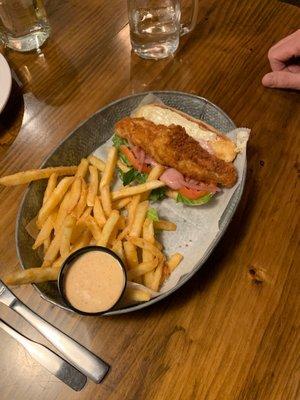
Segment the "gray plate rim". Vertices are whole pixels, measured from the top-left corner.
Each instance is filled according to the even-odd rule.
[[[134,305],[121,309],[112,311],[102,314],[104,316],[108,316],[119,315],[139,310],[150,306],[164,299],[176,291],[195,275],[195,274],[205,263],[226,231],[234,215],[242,196],[245,184],[247,167],[247,163],[246,161],[240,184],[236,189],[233,196],[234,200],[230,201],[227,207],[224,211],[220,219],[221,221],[226,214],[226,221],[210,245],[206,253],[196,265],[192,271],[181,278],[175,287],[168,291],[152,299],[147,302]],[[67,136],[63,138],[48,156],[44,160],[39,167],[42,168],[46,164],[48,160],[56,151],[76,130],[87,122],[92,117],[109,107],[133,97],[144,97],[149,94],[157,95],[164,94],[170,94],[193,98],[210,104],[216,109],[236,128],[236,126],[230,117],[218,106],[206,98],[190,93],[179,91],[165,90],[167,91],[149,91],[141,92],[122,97],[109,103],[98,110],[76,126]],[[17,237],[20,223],[21,223],[21,215],[23,204],[30,189],[30,184],[24,194],[21,201],[17,215],[15,234],[16,253],[20,263],[21,268],[25,270],[20,253]],[[57,303],[44,294],[35,284],[31,284],[39,294],[41,298],[54,305],[69,312],[74,312],[67,307]]]

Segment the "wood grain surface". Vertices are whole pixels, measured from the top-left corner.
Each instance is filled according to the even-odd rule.
[[[16,289],[16,294],[38,313],[95,352],[112,365],[111,371],[101,385],[89,383],[81,393],[74,393],[27,356],[23,349],[4,333],[0,332],[0,400],[124,399],[137,400],[187,399],[212,400],[295,400],[300,398],[299,379],[299,283],[299,206],[296,201],[298,194],[300,111],[299,92],[265,89],[261,84],[261,78],[269,69],[267,50],[280,39],[300,27],[300,8],[274,0],[199,0],[200,9],[197,26],[193,33],[182,38],[179,50],[173,58],[155,62],[142,60],[131,53],[125,0],[81,0],[66,1],[52,0],[45,3],[53,30],[51,38],[40,54],[23,54],[2,50],[14,72],[15,79],[10,99],[0,118],[0,175],[38,166],[56,145],[82,121],[111,101],[132,93],[149,90],[178,90],[198,94],[217,104],[240,126],[250,127],[252,131],[248,154],[248,175],[244,194],[235,216],[221,242],[202,270],[181,289],[164,301],[140,312],[109,318],[90,318],[77,316],[58,309],[44,301],[31,286]],[[14,242],[15,221],[24,187],[5,188],[0,187],[0,274],[19,268]],[[23,333],[47,345],[44,339],[11,311],[0,305],[0,315]]]

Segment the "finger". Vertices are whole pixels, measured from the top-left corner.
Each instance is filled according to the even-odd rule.
[[[274,46],[270,49],[268,53],[268,57],[270,62],[271,68],[274,71],[278,71],[283,70],[286,66],[285,62],[294,57],[300,56],[300,29],[293,34],[285,41],[280,44]]]
[[[285,68],[290,72],[295,73],[299,73],[300,71],[300,65],[290,65]]]
[[[274,88],[280,88],[293,89],[300,90],[300,73],[293,73],[286,70],[284,71],[277,71],[269,73],[264,76],[262,80],[262,84],[267,87]]]

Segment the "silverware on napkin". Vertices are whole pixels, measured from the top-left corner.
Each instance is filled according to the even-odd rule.
[[[51,343],[62,353],[71,364],[94,382],[99,383],[103,380],[109,369],[109,365],[73,339],[46,321],[30,309],[15,296],[4,284],[0,279],[0,302],[4,304],[18,313],[35,328]]]
[[[74,390],[79,391],[85,386],[87,379],[85,375],[84,375],[62,358],[56,354],[46,347],[29,339],[21,334],[1,319],[0,320],[0,328],[11,336],[19,342],[27,351],[30,355],[50,372],[63,382]]]

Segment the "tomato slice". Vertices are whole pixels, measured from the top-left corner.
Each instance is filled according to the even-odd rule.
[[[151,170],[151,168],[150,168],[144,164],[141,164],[136,158],[133,153],[127,146],[123,145],[121,145],[120,148],[121,152],[125,155],[130,163],[136,170],[141,171],[145,173],[149,173]]]
[[[206,191],[200,191],[193,189],[192,189],[185,187],[181,187],[183,188],[179,189],[179,193],[183,196],[189,199],[194,200],[204,196],[205,195],[206,195],[210,192]]]

